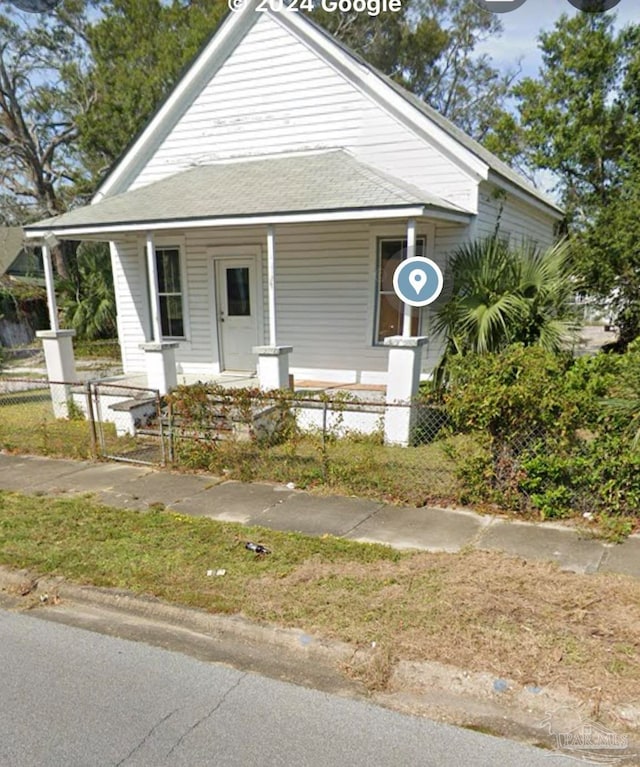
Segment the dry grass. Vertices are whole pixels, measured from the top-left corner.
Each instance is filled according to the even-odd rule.
[[[385,446],[375,437],[353,436],[329,442],[323,450],[321,437],[311,434],[274,446],[261,445],[251,442],[221,442],[215,446],[200,445],[193,440],[179,441],[177,452],[177,468],[202,470],[244,481],[294,482],[297,487],[317,491],[376,498],[391,503],[397,503],[420,507],[425,505],[456,502],[461,492],[461,486],[455,475],[454,461],[447,455],[443,441],[408,449]],[[458,443],[464,442],[465,438],[455,438]]]
[[[601,692],[603,701],[640,701],[640,582],[611,574],[583,575],[562,572],[554,565],[470,550],[458,555],[396,552],[386,547],[251,528],[154,510],[146,513],[116,510],[81,499],[56,500],[0,493],[0,563],[97,585],[124,588],[214,612],[241,613],[252,619],[296,627],[365,647],[376,641],[380,667],[372,677],[377,685],[397,659],[434,660],[537,685],[565,685],[578,694]],[[273,553],[258,559],[240,543],[248,539],[264,542]],[[207,569],[225,568],[225,577],[206,577]]]
[[[560,571],[553,563],[528,562],[492,552],[469,551],[459,555],[416,553],[397,562],[351,563],[337,567],[309,560],[278,581],[267,575],[249,584],[251,603],[260,606],[251,612],[251,616],[289,625],[296,624],[302,606],[306,627],[360,645],[373,643],[392,648],[394,659],[434,660],[477,671],[487,671],[528,684],[566,686],[580,693],[601,689],[604,698],[635,700],[640,699],[640,584],[629,578],[604,574],[585,576]]]

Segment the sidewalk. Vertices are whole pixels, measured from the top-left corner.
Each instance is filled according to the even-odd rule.
[[[226,481],[210,475],[191,475],[120,463],[96,463],[28,456],[0,455],[0,489],[35,494],[94,494],[101,501],[114,507],[143,510],[154,504],[161,503],[177,512],[275,529],[297,531],[311,535],[327,534],[363,542],[379,542],[401,549],[456,552],[465,547],[501,551],[528,559],[554,560],[562,569],[580,573],[613,572],[640,578],[640,536],[633,536],[619,546],[581,537],[574,530],[550,523],[536,524],[501,519],[464,510],[398,507],[366,499],[314,495],[280,485]]]

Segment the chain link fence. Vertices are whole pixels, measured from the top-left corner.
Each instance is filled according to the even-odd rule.
[[[249,445],[266,450],[273,446],[295,445],[303,438],[318,441],[326,449],[340,439],[380,443],[384,442],[385,420],[398,412],[411,421],[410,444],[426,444],[437,437],[446,422],[443,411],[425,404],[385,403],[383,397],[366,392],[356,395],[337,392],[330,395],[319,392],[265,394],[257,390],[233,389],[200,385],[179,388],[180,394],[162,398],[157,390],[113,382],[61,382],[38,378],[2,377],[0,381],[0,444],[1,448],[59,454],[69,452],[86,457],[94,456],[158,464],[178,462],[186,444],[214,449],[222,444]]]
[[[73,385],[63,382],[50,381],[43,378],[25,378],[3,377],[0,381],[0,450],[79,458],[89,458],[95,455],[92,425],[84,418],[82,409],[72,395]],[[78,385],[80,396],[84,396],[82,385]]]
[[[158,391],[114,382],[75,383],[5,377],[0,379],[0,450],[82,458],[100,458],[210,472],[229,479],[275,481],[302,487],[321,485],[343,492],[373,495],[418,505],[430,502],[496,503],[512,510],[535,511],[545,517],[596,513],[603,503],[583,480],[595,469],[589,433],[580,433],[569,445],[562,442],[554,430],[532,421],[507,434],[495,434],[452,426],[446,408],[428,401],[387,403],[380,392],[261,392],[256,389],[226,389],[220,386],[200,384],[179,387],[165,398]],[[634,465],[614,468],[607,491],[620,497],[623,471],[629,473],[628,486],[633,486]],[[398,429],[408,437],[409,448],[392,447]],[[621,501],[633,503],[626,495]]]
[[[100,382],[92,382],[87,385],[87,410],[85,414],[95,431],[96,447],[101,456],[108,459],[152,465],[165,465],[167,461],[167,441],[164,427],[166,420],[163,416],[163,406],[162,399],[158,390],[120,384]],[[115,429],[116,439],[112,438]]]
[[[114,384],[90,382],[85,383],[53,381],[42,378],[1,377],[0,382],[0,450],[79,458],[94,458],[99,457],[162,465],[166,462],[165,441],[162,434],[161,401],[158,391]]]

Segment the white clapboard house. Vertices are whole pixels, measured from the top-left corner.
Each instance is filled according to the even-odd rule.
[[[146,375],[149,385],[164,390],[182,377],[213,378],[229,371],[255,373],[258,359],[264,385],[281,385],[290,371],[298,379],[388,385],[392,380],[389,337],[422,337],[419,373],[428,374],[442,351],[437,339],[430,338],[431,307],[416,309],[403,325],[403,307],[394,295],[391,277],[405,246],[436,261],[447,276],[447,259],[462,242],[494,233],[498,220],[503,235],[550,245],[562,211],[523,178],[433,110],[344,47],[300,12],[258,12],[253,1],[230,14],[100,186],[90,205],[26,227],[26,235],[46,243],[53,238],[109,241],[117,296],[118,329],[125,375]],[[48,343],[66,344],[69,332],[58,329],[54,311]]]

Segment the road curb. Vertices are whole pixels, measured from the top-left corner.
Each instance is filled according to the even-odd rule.
[[[37,576],[25,570],[13,570],[0,566],[0,590],[15,594],[30,594],[41,598],[44,603],[51,603],[55,597],[69,601],[110,608],[127,614],[165,623],[206,635],[215,639],[229,639],[270,646],[304,655],[308,659],[343,665],[365,662],[366,652],[343,642],[329,640],[308,634],[302,630],[259,624],[238,615],[211,614],[203,610],[172,605],[152,596],[140,595],[128,591],[73,584],[60,577]]]
[[[400,711],[425,714],[468,726],[491,721],[492,731],[509,735],[518,727],[519,737],[542,741],[550,735],[543,730],[543,722],[550,713],[560,710],[580,713],[585,721],[596,718],[613,728],[640,731],[640,704],[610,705],[572,695],[568,690],[522,684],[487,673],[472,672],[433,661],[422,662],[398,660],[391,662],[384,690],[372,692],[371,700]],[[241,616],[212,614],[202,610],[171,605],[154,597],[121,590],[74,584],[61,577],[38,576],[26,570],[15,570],[0,565],[0,591],[12,595],[28,596],[47,604],[55,604],[56,599],[104,608],[196,632],[213,639],[230,640],[274,648],[305,661],[329,664],[362,678],[385,664],[379,647],[360,647],[312,635],[300,630],[255,623]]]

